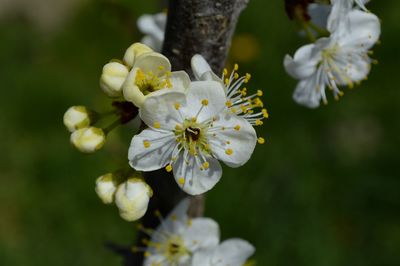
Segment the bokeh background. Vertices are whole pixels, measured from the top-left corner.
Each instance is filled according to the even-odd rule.
[[[283,55],[294,51],[307,41],[297,35],[295,26],[285,15],[282,1],[252,0],[240,19],[230,59],[240,63],[240,69],[253,75],[250,87],[266,89],[264,99],[271,116],[259,133],[267,138],[266,144],[258,146],[251,162],[238,169],[224,168],[224,177],[208,195],[206,214],[220,222],[223,238],[243,237],[258,247],[254,258],[259,266],[339,266],[383,266],[400,265],[400,173],[399,169],[400,127],[399,52],[400,4],[398,0],[372,1],[368,7],[382,19],[382,43],[374,48],[374,58],[379,60],[368,80],[352,90],[346,89],[344,98],[337,102],[330,98],[329,105],[312,111],[297,105],[290,98],[296,82],[286,75],[282,66]],[[106,240],[128,245],[135,236],[135,225],[119,218],[116,207],[102,205],[94,192],[94,178],[126,163],[126,155],[132,132],[127,128],[121,128],[112,133],[104,149],[92,156],[82,155],[70,146],[68,133],[62,125],[63,112],[71,105],[82,104],[105,110],[111,104],[99,89],[98,82],[102,67],[110,58],[122,56],[124,51],[132,42],[140,40],[141,35],[136,28],[136,18],[141,14],[158,12],[165,7],[157,1],[117,0],[0,0],[0,179],[0,265],[59,265],[120,265],[121,259],[103,246]]]

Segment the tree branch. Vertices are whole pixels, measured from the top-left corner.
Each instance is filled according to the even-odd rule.
[[[179,70],[184,70],[192,76],[190,64],[191,57],[195,54],[201,54],[210,64],[215,73],[221,73],[224,68],[232,37],[241,12],[246,6],[249,0],[170,0],[168,12],[168,19],[163,50],[163,54],[166,55],[171,62],[174,71]],[[150,202],[149,208],[142,220],[143,226],[147,228],[156,228],[160,221],[154,216],[154,211],[157,210],[165,217],[174,207],[180,200],[187,196],[177,185],[172,175],[161,168],[161,170],[145,174],[146,181],[153,189],[154,195]],[[119,247],[114,247],[120,254],[130,254],[125,256],[125,265],[130,266],[137,266],[142,265],[143,257],[143,253],[127,253]],[[204,208],[204,196],[197,196],[192,198],[189,215],[193,217],[202,216]],[[146,236],[139,232],[138,237],[137,245],[141,246],[141,239]]]

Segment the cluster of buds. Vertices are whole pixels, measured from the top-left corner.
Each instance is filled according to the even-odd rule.
[[[119,210],[120,216],[127,221],[134,221],[139,219],[146,213],[149,201],[153,193],[151,188],[143,179],[139,172],[136,172],[127,176],[123,172],[119,171],[118,172],[105,174],[97,178],[96,183],[95,190],[100,199],[106,204],[110,204],[115,203]]]

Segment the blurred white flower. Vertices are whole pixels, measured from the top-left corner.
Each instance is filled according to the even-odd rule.
[[[118,182],[117,184],[115,177],[112,173],[108,173],[106,174],[101,176],[97,178],[96,183],[95,190],[100,199],[106,204],[109,204],[113,202],[115,192],[117,189]]]
[[[78,129],[71,134],[70,140],[73,145],[80,151],[84,153],[92,153],[102,148],[105,142],[105,136],[106,138],[104,131],[100,128],[93,127],[90,127],[86,128]]]
[[[186,93],[165,90],[157,92],[147,98],[140,110],[140,118],[150,127],[133,137],[128,155],[130,164],[134,169],[142,171],[151,171],[165,167],[167,171],[173,171],[175,179],[180,187],[186,192],[193,195],[204,193],[212,188],[219,180],[222,174],[222,169],[218,160],[225,162],[229,167],[238,167],[247,162],[254,150],[257,140],[255,130],[244,118],[225,112],[226,97],[222,86],[219,82],[211,81],[197,81],[191,83]]]
[[[293,57],[286,55],[284,63],[287,72],[293,77],[300,80],[293,96],[295,101],[310,108],[315,108],[319,106],[321,99],[325,104],[327,101],[325,90],[327,86],[333,93],[336,99],[343,94],[337,86],[344,85],[352,87],[355,82],[358,82],[366,78],[370,70],[371,60],[368,55],[368,51],[377,41],[380,35],[380,23],[378,18],[371,13],[364,12],[359,10],[353,10],[347,14],[348,23],[344,24],[333,32],[329,38],[321,38],[314,44],[305,45],[298,50]]]
[[[134,221],[139,219],[146,213],[148,206],[149,200],[153,193],[150,187],[144,180],[140,178],[132,177],[125,182],[119,185],[115,194],[115,203],[119,210],[120,216],[124,219],[128,221]]]
[[[146,35],[142,38],[141,42],[147,45],[156,51],[161,52],[162,47],[164,39],[165,30],[167,19],[167,15],[164,11],[153,15],[145,14],[139,17],[137,21],[137,25],[140,31]]]
[[[191,265],[192,255],[202,249],[211,249],[219,244],[219,227],[217,223],[211,219],[207,218],[198,218],[190,219],[187,214],[190,200],[186,199],[179,203],[175,208],[151,235],[151,239],[147,244],[147,248],[145,254],[144,266],[152,266],[157,265],[162,266],[179,265]]]
[[[132,68],[125,81],[122,87],[123,91],[123,95],[126,100],[131,102],[135,105],[140,108],[147,97],[157,91],[164,89],[168,89],[176,91],[184,91],[189,85],[190,79],[187,73],[183,71],[171,72],[171,65],[168,59],[160,53],[152,52],[141,54],[136,58]]]
[[[65,113],[63,119],[64,124],[70,132],[73,132],[77,130],[82,128],[89,127],[91,123],[91,112],[84,106],[71,106]]]
[[[251,255],[255,252],[255,248],[251,244],[244,240],[240,239],[228,239],[219,244],[217,247],[212,247],[197,251],[193,256],[192,266],[243,266]]]

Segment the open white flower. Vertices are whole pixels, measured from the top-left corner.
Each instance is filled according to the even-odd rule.
[[[250,256],[254,253],[255,249],[251,244],[244,240],[240,239],[229,239],[224,241],[216,247],[209,248],[196,252],[193,257],[192,266],[243,266]]]
[[[224,112],[226,100],[224,90],[219,82],[211,81],[197,81],[191,83],[186,93],[166,90],[159,91],[147,98],[140,110],[140,118],[150,127],[133,137],[128,155],[130,164],[134,169],[142,171],[151,171],[166,167],[167,172],[173,170],[175,179],[180,187],[186,192],[193,195],[204,193],[213,187],[219,180],[222,174],[222,170],[218,160],[225,162],[228,166],[238,167],[247,162],[253,152],[257,140],[255,130],[244,118]]]
[[[154,51],[147,46],[141,43],[134,43],[127,49],[123,57],[123,61],[113,60],[104,66],[100,80],[100,86],[104,93],[110,97],[114,98],[122,96],[122,85],[125,81],[125,80],[133,66],[137,57],[145,53],[152,52]]]
[[[164,266],[177,265],[175,266],[191,265],[192,256],[199,250],[207,248],[212,248],[217,246],[219,242],[219,227],[217,223],[211,219],[207,218],[198,218],[190,219],[187,214],[190,200],[186,199],[179,203],[169,215],[151,235],[151,240],[147,243],[147,247],[145,254],[144,266]],[[146,232],[146,229],[142,229]]]
[[[288,55],[285,57],[284,64],[287,72],[293,77],[300,80],[293,95],[295,101],[310,108],[315,108],[319,106],[321,99],[324,103],[328,103],[325,92],[326,87],[332,90],[336,99],[343,94],[337,86],[344,85],[352,87],[355,82],[358,82],[366,78],[370,70],[371,60],[368,55],[368,51],[376,42],[380,35],[380,24],[379,20],[375,15],[358,10],[349,11],[347,18],[349,22],[348,27],[339,27],[333,32],[329,38],[321,38],[316,43],[303,46],[296,52],[293,58]]]
[[[117,190],[115,194],[115,203],[119,210],[120,216],[124,219],[128,221],[134,221],[139,219],[146,213],[148,206],[151,195],[152,196],[153,192],[149,185],[140,178],[132,177],[123,183],[119,185]]]
[[[186,72],[182,71],[171,72],[171,65],[168,59],[161,54],[154,52],[144,53],[136,58],[132,68],[122,87],[124,97],[127,101],[131,101],[135,105],[140,108],[145,100],[147,96],[151,95],[153,92],[164,89],[170,89],[178,91],[184,91],[189,85],[190,79]]]
[[[146,35],[142,38],[141,42],[147,45],[159,53],[161,51],[164,39],[164,36],[167,19],[167,15],[164,11],[153,15],[145,14],[139,17],[137,21],[137,25],[140,31]]]
[[[247,84],[251,77],[248,73],[244,76],[240,77],[237,72],[238,68],[237,64],[234,65],[234,69],[229,75],[227,69],[224,69],[221,79],[212,70],[210,66],[202,55],[196,54],[191,58],[191,65],[195,78],[202,81],[211,80],[219,82],[223,87],[227,98],[226,105],[230,113],[240,116],[247,120],[251,125],[263,125],[262,119],[268,118],[268,111],[262,107],[264,107],[262,100],[260,98],[264,93],[260,90],[253,94],[249,95],[247,89],[243,84]]]

